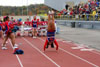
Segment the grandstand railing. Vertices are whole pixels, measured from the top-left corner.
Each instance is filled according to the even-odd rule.
[[[61,25],[69,27],[78,28],[83,28],[92,29],[96,29],[100,30],[100,21],[86,21],[74,20],[55,20],[57,24],[57,25]]]
[[[80,14],[82,15],[76,14],[78,15],[55,15],[55,19],[60,20],[77,20],[90,21],[100,21],[100,15],[87,14]]]

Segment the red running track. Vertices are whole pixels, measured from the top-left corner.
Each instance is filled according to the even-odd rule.
[[[46,37],[39,37],[35,39],[34,39],[30,37],[20,37],[16,38],[16,43],[19,44],[19,49],[20,47],[23,51],[24,49],[24,54],[22,55],[16,55],[12,54],[13,51],[11,45],[11,43],[8,39],[8,43],[7,46],[8,50],[1,50],[0,48],[0,67],[100,67],[100,52],[96,51],[97,50],[85,51],[81,51],[81,49],[90,49],[86,47],[79,49],[72,49],[72,47],[76,47],[78,46],[74,44],[74,43],[66,41],[64,41],[61,39],[57,39],[59,45],[59,49],[60,50],[56,51],[56,48],[51,48],[49,47],[44,53],[43,49],[45,38]],[[2,41],[0,38],[0,45]]]

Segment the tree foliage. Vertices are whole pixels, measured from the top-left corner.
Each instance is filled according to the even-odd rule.
[[[14,7],[10,6],[0,6],[0,15],[4,15],[2,16],[7,15],[14,15],[12,16],[19,15],[33,15],[40,14],[44,14],[48,12],[48,10],[52,9],[51,8],[43,4],[38,4],[32,5],[32,4],[28,6],[23,6],[19,7],[13,6]]]

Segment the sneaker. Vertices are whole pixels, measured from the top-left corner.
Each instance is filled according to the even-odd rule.
[[[13,50],[14,48],[13,53],[14,54],[16,54],[17,49],[18,51],[18,46],[16,49],[14,46]]]
[[[17,43],[16,45],[15,43],[15,47],[18,47]]]
[[[16,44],[13,48],[13,49],[17,49],[18,47]]]
[[[35,36],[32,38],[37,38]]]
[[[4,46],[3,45],[2,50],[6,50],[8,49]]]

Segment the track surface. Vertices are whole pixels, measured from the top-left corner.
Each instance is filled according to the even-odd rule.
[[[59,49],[57,52],[55,48],[51,48],[49,45],[49,48],[44,52],[43,50],[44,42],[46,38],[44,37],[39,37],[35,39],[34,39],[30,37],[19,37],[17,38],[16,39],[16,44],[18,44],[20,49],[24,50],[24,54],[22,55],[16,55],[12,54],[13,51],[10,40],[8,40],[7,48],[9,49],[5,50],[1,50],[0,48],[0,67],[100,67],[100,52],[93,49],[88,48],[84,46],[81,46],[81,48],[77,45],[71,42],[65,41],[61,39],[57,39],[59,45]],[[0,46],[2,42],[2,41],[0,38]]]

